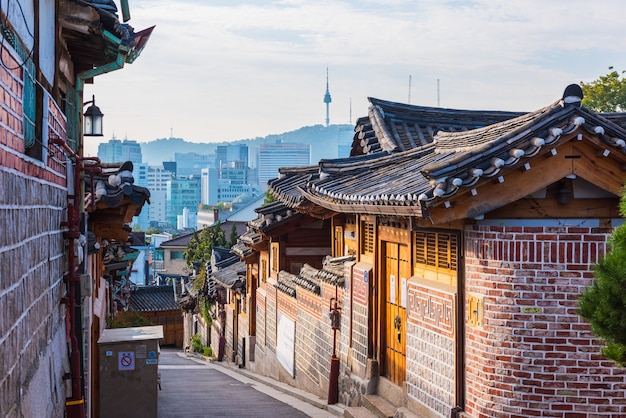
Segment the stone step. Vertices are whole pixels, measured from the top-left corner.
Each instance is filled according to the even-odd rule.
[[[365,395],[363,398],[363,406],[372,412],[376,417],[381,418],[392,418],[396,411],[397,407],[391,403],[381,396],[377,395]]]
[[[365,407],[346,407],[344,410],[344,418],[376,418],[376,415]]]

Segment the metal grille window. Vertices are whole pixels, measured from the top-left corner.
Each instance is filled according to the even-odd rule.
[[[36,95],[35,68],[34,64],[29,58],[24,66],[24,78],[23,101],[23,115],[24,137],[24,141],[25,147],[29,148],[36,144],[36,131],[35,126],[36,116]]]
[[[421,264],[437,268],[457,272],[457,267],[458,242],[456,234],[436,232],[415,232],[415,262]]]
[[[19,41],[15,33],[9,27],[0,24],[1,33],[4,38],[15,50],[17,54],[22,61],[23,86],[22,95],[22,107],[24,138],[24,144],[26,148],[32,148],[36,143],[37,97],[36,68],[31,56],[32,51],[27,51]]]

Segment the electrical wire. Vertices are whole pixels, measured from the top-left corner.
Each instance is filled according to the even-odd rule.
[[[36,41],[33,33],[31,32],[22,7],[18,0],[17,3],[19,9],[26,28],[27,32],[31,37],[33,41],[33,46],[28,53],[28,55],[24,58],[22,63],[15,67],[11,67],[6,64],[2,56],[2,51],[6,50],[5,43],[5,37],[3,33],[0,37],[0,62],[5,69],[12,71],[22,68],[30,61],[32,61],[32,57],[34,52],[35,46]],[[8,31],[8,18],[10,11],[11,4],[11,0],[8,0],[6,14],[4,14],[5,18],[4,22],[2,22],[3,27]],[[0,0],[0,14],[2,14],[1,2]]]

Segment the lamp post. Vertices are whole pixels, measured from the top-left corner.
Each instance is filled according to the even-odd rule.
[[[328,394],[328,404],[336,404],[338,401],[338,389],[339,367],[339,359],[336,350],[336,344],[337,332],[340,328],[340,323],[341,309],[338,304],[338,293],[337,286],[335,286],[335,297],[330,299],[329,304],[329,313],[331,324],[331,328],[333,332],[333,348],[330,366],[330,370]]]
[[[100,109],[96,106],[95,101],[95,96],[92,96],[92,100],[83,104],[86,105],[90,105],[87,109],[83,115],[84,117],[84,129],[83,136],[103,136],[103,127],[102,122],[103,114]]]

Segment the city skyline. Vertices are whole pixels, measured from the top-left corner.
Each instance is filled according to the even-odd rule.
[[[506,2],[453,0],[416,2],[400,0],[389,2],[326,1],[313,3],[298,0],[257,3],[250,1],[225,2],[179,1],[174,11],[167,3],[150,0],[132,0],[130,24],[138,30],[157,25],[141,59],[120,71],[102,75],[85,88],[85,97],[95,96],[104,116],[104,138],[86,140],[85,154],[94,156],[99,142],[114,137],[144,142],[160,138],[177,137],[192,142],[222,142],[281,133],[302,127],[325,123],[326,68],[329,72],[330,124],[353,124],[357,118],[367,114],[367,96],[419,105],[464,109],[530,111],[550,104],[569,83],[590,82],[607,73],[610,65],[620,71],[626,67],[624,28],[619,13],[622,4],[615,0],[601,0],[590,6],[580,0]]]

